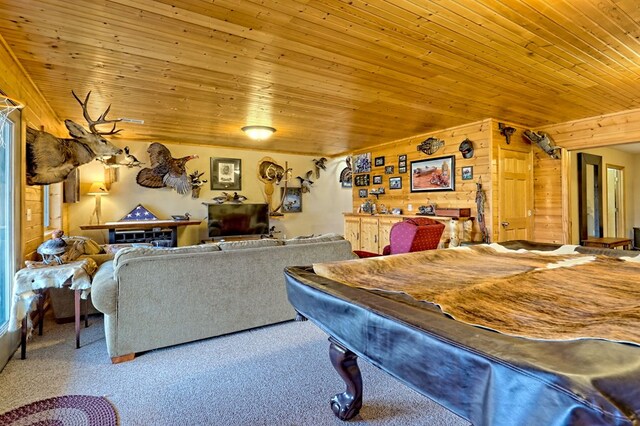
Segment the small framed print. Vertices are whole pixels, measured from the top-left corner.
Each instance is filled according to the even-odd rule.
[[[461,170],[461,179],[464,180],[472,180],[473,178],[473,167],[471,166],[463,166]]]
[[[360,175],[355,175],[355,186],[369,186],[370,184],[370,175],[368,174],[362,174]]]
[[[394,166],[392,165],[390,165],[385,167],[385,174],[393,174],[394,172]]]
[[[405,167],[399,167],[398,169],[398,173],[406,173],[407,171],[406,165]]]
[[[379,157],[375,157],[374,164],[376,167],[383,166],[384,166],[385,162],[385,157],[383,156]]]
[[[368,192],[367,189],[360,189],[359,192],[359,197],[362,198],[366,198],[368,196]]]
[[[401,156],[400,154],[398,158],[399,162],[406,162],[407,159],[407,155],[406,154],[402,154]]]
[[[406,168],[406,161],[399,161],[398,166],[399,168],[402,167]]]
[[[282,208],[283,213],[291,213],[302,212],[302,188],[288,187],[285,194],[285,188],[281,188],[281,196],[283,201]]]
[[[212,190],[241,190],[241,160],[232,158],[211,158],[210,166],[211,168],[211,180],[210,184]]]
[[[370,172],[371,168],[371,153],[366,153],[353,156],[353,174],[361,173],[365,173]]]
[[[402,187],[402,178],[400,177],[390,177],[389,180],[389,188],[392,189],[401,189]]]
[[[373,178],[373,185],[382,184],[382,176],[380,175],[374,175]]]

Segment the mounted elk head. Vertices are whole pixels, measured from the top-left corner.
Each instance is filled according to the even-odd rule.
[[[116,129],[116,124],[120,119],[108,120],[106,116],[110,110],[110,106],[101,114],[97,120],[92,120],[87,110],[87,106],[91,92],[87,94],[83,103],[73,91],[73,95],[83,108],[83,115],[89,126],[90,132],[69,119],[64,121],[71,137],[70,139],[59,138],[43,131],[27,128],[27,185],[45,185],[60,182],[66,179],[70,172],[79,166],[88,163],[94,159],[121,154],[122,150],[109,142],[102,136],[115,134],[121,131]],[[112,129],[106,132],[100,131],[95,126],[114,123]]]

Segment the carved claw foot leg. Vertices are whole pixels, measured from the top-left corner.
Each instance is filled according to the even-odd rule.
[[[357,355],[345,348],[330,337],[330,358],[333,366],[346,384],[346,391],[331,398],[330,403],[332,410],[337,417],[342,420],[349,420],[356,416],[362,406],[362,377],[357,362]]]

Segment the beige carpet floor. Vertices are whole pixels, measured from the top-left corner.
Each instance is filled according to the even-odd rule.
[[[341,422],[331,412],[328,401],[333,394],[344,391],[344,384],[329,362],[327,336],[310,322],[290,322],[145,353],[130,362],[112,365],[107,355],[101,317],[91,317],[90,327],[82,330],[82,348],[75,350],[73,324],[56,325],[52,319],[46,319],[44,336],[34,336],[27,346],[27,360],[20,360],[18,351],[0,374],[0,413],[35,400],[71,394],[86,394],[106,397],[117,407],[120,425],[289,425],[294,426],[351,425],[411,425],[460,426],[469,424],[437,404],[420,395],[364,361],[360,361],[364,385],[364,405],[359,416],[348,423]]]

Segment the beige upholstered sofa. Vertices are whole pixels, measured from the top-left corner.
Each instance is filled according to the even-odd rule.
[[[287,300],[283,271],[286,266],[307,265],[317,262],[350,259],[355,257],[349,242],[338,235],[329,234],[319,237],[281,241],[275,240],[260,240],[199,245],[169,249],[130,248],[119,251],[113,260],[102,264],[93,278],[92,297],[94,306],[105,315],[104,324],[108,353],[114,363],[133,359],[136,353],[294,319],[295,312]]]

